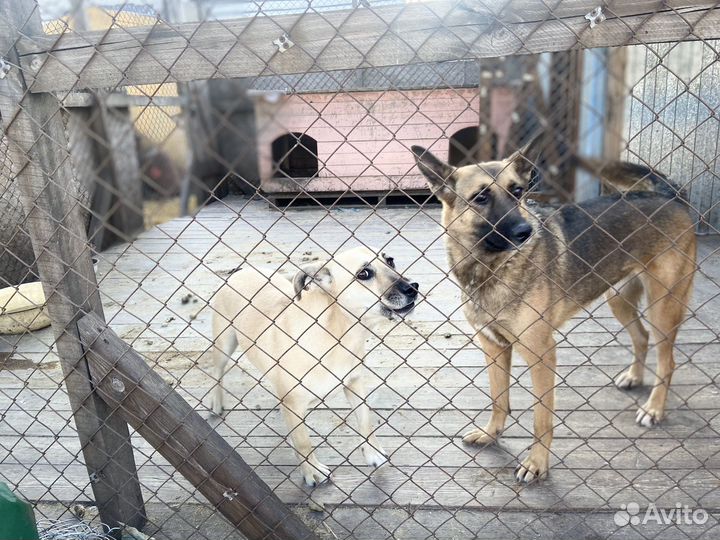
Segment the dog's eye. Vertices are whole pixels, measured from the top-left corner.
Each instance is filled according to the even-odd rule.
[[[487,189],[484,189],[484,190],[478,193],[472,197],[472,202],[479,205],[483,205],[487,203],[489,200],[489,193]]]
[[[387,265],[392,268],[395,268],[394,258],[392,257],[387,257],[386,255],[385,260]]]
[[[514,186],[516,187],[511,188],[510,192],[514,197],[519,199],[522,195],[524,191],[522,187],[518,186]]]
[[[365,268],[356,274],[357,279],[362,280],[368,280],[372,278],[374,274],[371,268]]]

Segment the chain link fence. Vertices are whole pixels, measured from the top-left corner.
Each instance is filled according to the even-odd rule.
[[[324,1],[57,3],[13,0],[0,8],[0,115],[0,200],[4,214],[0,235],[0,479],[32,503],[38,519],[92,520],[79,506],[98,505],[99,517],[118,538],[131,524],[156,538],[667,538],[710,538],[717,534],[720,509],[718,409],[718,202],[718,26],[720,10],[715,2],[592,2]]]

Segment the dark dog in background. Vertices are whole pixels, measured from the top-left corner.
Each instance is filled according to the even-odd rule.
[[[630,368],[616,379],[617,387],[628,388],[642,384],[649,334],[641,322],[637,307],[644,291],[648,301],[646,314],[657,345],[658,363],[655,385],[647,402],[638,410],[636,421],[647,427],[661,421],[674,368],[673,345],[689,301],[696,264],[696,242],[693,219],[681,191],[666,178],[645,167],[622,162],[600,164],[581,160],[580,165],[592,170],[619,192],[580,203],[551,209],[525,203],[533,165],[527,158],[537,155],[538,138],[503,161],[484,162],[457,168],[443,162],[422,147],[412,146],[418,166],[442,204],[442,223],[445,229],[450,269],[461,286],[464,313],[476,332],[475,338],[485,353],[489,373],[492,413],[487,426],[464,434],[464,442],[479,444],[493,443],[503,430],[510,410],[509,393],[512,351],[516,350],[528,362],[536,403],[534,407],[534,445],[516,470],[517,481],[530,482],[548,474],[555,402],[556,353],[553,332],[590,303],[604,294],[613,313],[630,333],[635,358]]]

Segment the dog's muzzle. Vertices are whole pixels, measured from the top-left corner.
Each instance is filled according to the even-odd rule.
[[[403,317],[408,314],[414,309],[415,305],[416,305],[414,300],[404,307],[399,309],[393,309],[392,312],[397,315]]]
[[[414,309],[419,292],[419,283],[415,282],[408,282],[403,280],[396,283],[394,294],[392,296],[395,298],[400,297],[405,300],[405,304],[399,307],[395,307],[383,303],[383,308],[387,310],[389,317],[393,314],[402,317],[408,314]]]
[[[518,248],[531,237],[533,230],[532,226],[528,223],[523,221],[515,224],[500,231],[493,230],[483,238],[483,245],[488,251],[497,252],[510,250]]]

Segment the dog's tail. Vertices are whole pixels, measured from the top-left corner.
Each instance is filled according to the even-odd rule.
[[[623,161],[606,161],[576,156],[575,161],[578,167],[600,178],[602,182],[620,192],[655,192],[671,198],[678,198],[687,201],[687,197],[683,188],[676,184],[663,173],[646,166]]]

